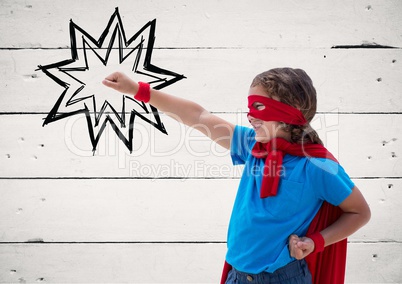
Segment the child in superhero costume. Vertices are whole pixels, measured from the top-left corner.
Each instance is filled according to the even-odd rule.
[[[365,199],[338,162],[323,145],[316,132],[311,128],[310,123],[316,113],[316,92],[309,76],[302,69],[276,68],[257,75],[251,84],[247,98],[249,111],[247,116],[252,128],[237,126],[209,112],[196,103],[151,89],[148,83],[135,82],[125,75],[117,72],[110,75],[103,81],[104,85],[126,94],[132,94],[136,99],[150,104],[183,123],[200,131],[222,146],[230,150],[233,163],[245,165],[233,209],[228,231],[227,251],[221,283],[305,283],[336,284],[344,283],[346,256],[346,238],[367,223],[370,218],[370,210]]]

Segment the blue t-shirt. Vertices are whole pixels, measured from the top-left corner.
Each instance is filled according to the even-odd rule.
[[[276,196],[260,199],[260,187],[262,180],[262,173],[265,163],[264,159],[256,159],[251,154],[251,149],[256,142],[254,138],[255,134],[254,130],[246,127],[236,126],[231,146],[231,156],[234,164],[246,164],[240,182],[229,225],[228,233],[226,261],[239,271],[255,274],[265,271],[271,273],[293,261],[287,246],[288,237],[293,233],[304,237],[311,222],[321,206],[324,200],[336,206],[346,199],[352,191],[354,184],[339,164],[329,159],[300,157],[289,155],[284,156],[278,192]]]

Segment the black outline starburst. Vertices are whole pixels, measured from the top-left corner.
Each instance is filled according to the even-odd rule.
[[[116,8],[105,29],[97,40],[70,19],[70,27],[71,58],[55,63],[47,65],[39,65],[37,70],[41,70],[50,78],[64,89],[54,105],[43,122],[43,126],[56,121],[75,115],[84,114],[86,118],[89,135],[94,153],[108,122],[118,137],[125,145],[131,153],[133,149],[133,134],[135,117],[139,117],[163,133],[168,134],[161,120],[157,109],[151,105],[139,102],[130,96],[122,95],[122,108],[120,114],[106,99],[98,112],[94,95],[81,96],[87,84],[72,74],[89,70],[87,51],[92,51],[105,67],[115,43],[118,43],[119,64],[127,64],[132,62],[132,72],[150,77],[149,84],[155,89],[159,90],[186,77],[152,64],[152,55],[155,39],[156,19],[148,22],[135,34],[127,40],[118,8]],[[126,101],[137,103],[146,114],[152,113],[155,123],[134,109],[130,110],[128,138],[119,130],[126,127]],[[79,105],[80,108],[65,112],[59,110],[64,103],[67,109]],[[94,123],[91,118],[91,112],[86,102],[92,103],[94,115]],[[118,119],[117,124],[106,110],[107,108]],[[80,42],[77,38],[77,33],[81,33]],[[95,135],[95,127],[99,127],[99,131]],[[111,34],[109,42],[105,39]],[[84,55],[80,58],[79,51]],[[100,122],[103,115],[107,116]],[[128,59],[134,57],[133,62]],[[77,44],[83,45],[77,48]],[[62,77],[67,77],[63,81]]]

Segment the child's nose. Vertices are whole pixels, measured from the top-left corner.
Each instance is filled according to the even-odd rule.
[[[256,118],[255,118],[249,114],[248,113],[247,117],[250,123],[251,122],[256,120]]]

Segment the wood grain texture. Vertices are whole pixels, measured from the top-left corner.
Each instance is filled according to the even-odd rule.
[[[246,98],[249,86],[254,76],[268,69],[287,66],[304,69],[312,79],[317,90],[319,112],[345,112],[362,113],[393,112],[400,113],[402,109],[402,49],[356,49],[264,49],[231,49],[227,50],[205,49],[167,49],[154,51],[152,62],[157,65],[184,74],[187,78],[165,89],[166,92],[198,102],[210,111],[221,112],[247,111]],[[35,71],[38,65],[45,65],[71,58],[70,50],[24,50],[0,50],[0,58],[3,84],[0,84],[1,112],[34,112],[47,113],[52,108],[63,89],[40,71]],[[91,88],[102,93],[110,92],[99,83],[106,76],[116,70],[121,70],[130,75],[132,61],[124,62],[123,69],[115,62],[111,62],[108,67],[103,66],[99,60],[92,60],[90,72],[92,78],[97,78],[98,82],[90,82],[99,86]],[[132,75],[133,79],[139,80],[139,75]],[[82,73],[79,78],[85,78]]]
[[[402,165],[401,161],[402,105],[402,2],[398,0],[348,1],[319,0],[249,1],[184,1],[126,1],[2,0],[0,7],[0,283],[218,283],[226,249],[226,231],[241,169],[231,165],[229,153],[193,131],[162,115],[168,137],[138,119],[135,124],[133,153],[129,153],[108,126],[94,154],[83,115],[42,126],[43,120],[63,90],[36,67],[71,58],[69,30],[70,19],[96,38],[100,36],[114,11],[118,6],[127,37],[131,36],[150,20],[157,19],[155,47],[151,63],[188,77],[163,90],[169,93],[198,102],[207,109],[234,123],[248,125],[245,114],[248,86],[255,75],[270,68],[287,66],[305,69],[312,78],[318,94],[318,114],[313,124],[329,149],[335,154],[369,202],[373,214],[370,223],[349,238],[346,283],[402,283],[402,224],[400,218],[402,207]],[[80,74],[92,91],[99,91],[111,101],[118,99],[99,84],[104,77],[116,69],[130,72],[131,64],[120,64],[112,60],[106,68],[90,54],[90,71]],[[73,111],[70,107],[60,111]]]
[[[162,134],[140,120],[135,125],[133,154],[129,152],[112,131],[103,134],[97,153],[93,154],[84,117],[77,116],[56,122],[45,127],[41,126],[43,115],[25,115],[0,115],[0,132],[9,133],[0,140],[2,166],[0,177],[141,177],[145,178],[176,177],[209,177],[224,178],[239,177],[241,172],[237,167],[233,167],[228,151],[218,146],[195,130],[185,127],[168,117],[162,117],[169,135]],[[400,177],[402,172],[402,166],[400,153],[402,138],[402,116],[397,114],[341,114],[324,114],[316,117],[312,124],[328,147],[334,154],[352,177]],[[247,125],[246,114],[220,114],[223,118],[234,123]]]
[[[0,262],[2,269],[0,276],[0,282],[18,283],[22,280],[31,283],[39,282],[52,283],[217,283],[220,278],[221,269],[223,266],[226,244],[125,244],[116,244],[24,244],[0,245]]]
[[[361,283],[359,284],[368,283],[401,283],[402,276],[401,265],[401,261],[399,254],[402,252],[400,243],[380,243],[376,244],[354,244],[348,246],[348,254],[346,276],[346,283]]]
[[[225,242],[230,213],[239,181],[238,179],[229,179],[183,180],[179,179],[153,180],[90,179],[22,180],[0,180],[0,196],[7,201],[0,208],[0,242],[23,242],[39,240],[46,242]],[[398,179],[354,179],[355,184],[364,194],[372,211],[372,218],[370,223],[349,238],[349,242],[387,242],[398,243],[402,242],[402,221],[393,217],[394,212],[398,212],[402,205],[402,181]]]
[[[45,244],[16,244],[0,245],[0,262],[2,269],[0,273],[0,281],[12,283],[24,282],[31,283],[37,282],[54,283],[219,283],[226,245],[224,244]],[[402,252],[400,244],[379,243],[379,244],[349,244],[346,278],[346,283],[398,283],[402,276],[400,268],[400,256]]]
[[[383,45],[402,46],[402,37],[399,32],[402,22],[400,15],[402,8],[400,1],[352,1],[318,1],[311,0],[300,3],[291,0],[269,3],[261,0],[251,3],[245,0],[233,2],[228,0],[217,2],[211,0],[203,2],[178,0],[166,2],[140,0],[135,2],[125,1],[110,2],[105,0],[98,1],[96,6],[90,1],[85,1],[76,6],[61,0],[54,1],[50,4],[43,0],[30,4],[16,0],[6,0],[1,3],[2,16],[0,24],[2,37],[0,43],[0,47],[35,48],[64,47],[69,45],[65,36],[68,32],[68,24],[69,18],[92,33],[100,35],[114,9],[117,5],[121,11],[127,33],[133,33],[145,23],[155,18],[158,18],[158,46],[179,47],[237,47],[269,47],[328,48],[335,45],[350,45],[375,42]],[[16,29],[24,32],[24,38],[12,31]]]

